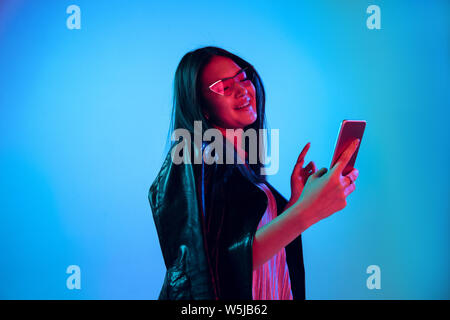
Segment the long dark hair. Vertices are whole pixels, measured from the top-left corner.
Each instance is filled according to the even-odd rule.
[[[246,72],[256,89],[256,97],[257,119],[254,123],[244,128],[244,131],[253,127],[257,134],[257,142],[258,154],[265,155],[265,146],[264,141],[260,141],[259,130],[266,129],[265,108],[265,93],[262,81],[259,75],[253,66],[248,62],[234,54],[227,51],[221,48],[212,46],[207,46],[186,53],[182,58],[176,70],[174,80],[173,88],[174,92],[173,101],[173,105],[169,130],[166,143],[166,151],[172,147],[175,142],[170,140],[174,130],[182,128],[188,130],[193,136],[194,130],[194,121],[202,121],[202,135],[207,129],[214,128],[209,121],[204,116],[202,112],[206,105],[201,91],[200,80],[200,76],[204,68],[214,56],[222,56],[227,57],[234,61],[241,68],[247,68]],[[260,171],[263,165],[259,156],[256,164],[248,164],[253,171],[251,175],[257,180],[266,181],[265,175],[261,175]],[[250,143],[245,143],[247,153]],[[266,142],[270,143],[268,134]],[[244,167],[240,165],[240,171]]]

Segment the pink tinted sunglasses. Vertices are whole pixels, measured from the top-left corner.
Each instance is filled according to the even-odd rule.
[[[252,83],[251,79],[248,79],[245,72],[249,67],[245,67],[238,72],[235,76],[227,78],[222,79],[215,82],[209,86],[209,89],[215,93],[224,96],[230,96],[234,90],[234,86],[236,82],[240,82],[242,86],[247,87],[251,85]]]

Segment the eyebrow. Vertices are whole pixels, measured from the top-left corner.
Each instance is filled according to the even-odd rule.
[[[242,72],[246,69],[248,68],[246,66],[245,68],[241,68],[237,73],[230,77],[226,77],[222,79],[219,80],[224,80],[233,78],[238,75],[238,74]]]

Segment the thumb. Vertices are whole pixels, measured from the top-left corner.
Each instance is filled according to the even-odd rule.
[[[318,178],[325,174],[326,172],[327,174],[328,169],[326,168],[321,168],[321,169],[315,172],[310,178],[314,178],[312,179]]]

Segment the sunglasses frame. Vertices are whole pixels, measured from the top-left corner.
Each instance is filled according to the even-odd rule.
[[[250,67],[244,67],[246,68],[242,68],[238,73],[237,72],[234,76],[221,79],[216,81],[210,85],[209,86],[208,88],[213,92],[222,96],[227,96],[224,94],[222,94],[215,91],[210,88],[220,82],[227,81],[225,80],[233,79],[234,81],[233,88],[234,91],[234,85],[236,82],[236,80],[234,80],[236,77],[243,72],[244,72]],[[253,79],[249,79],[248,79],[247,75],[246,73],[246,78],[252,82]],[[251,77],[253,78],[253,76]]]

